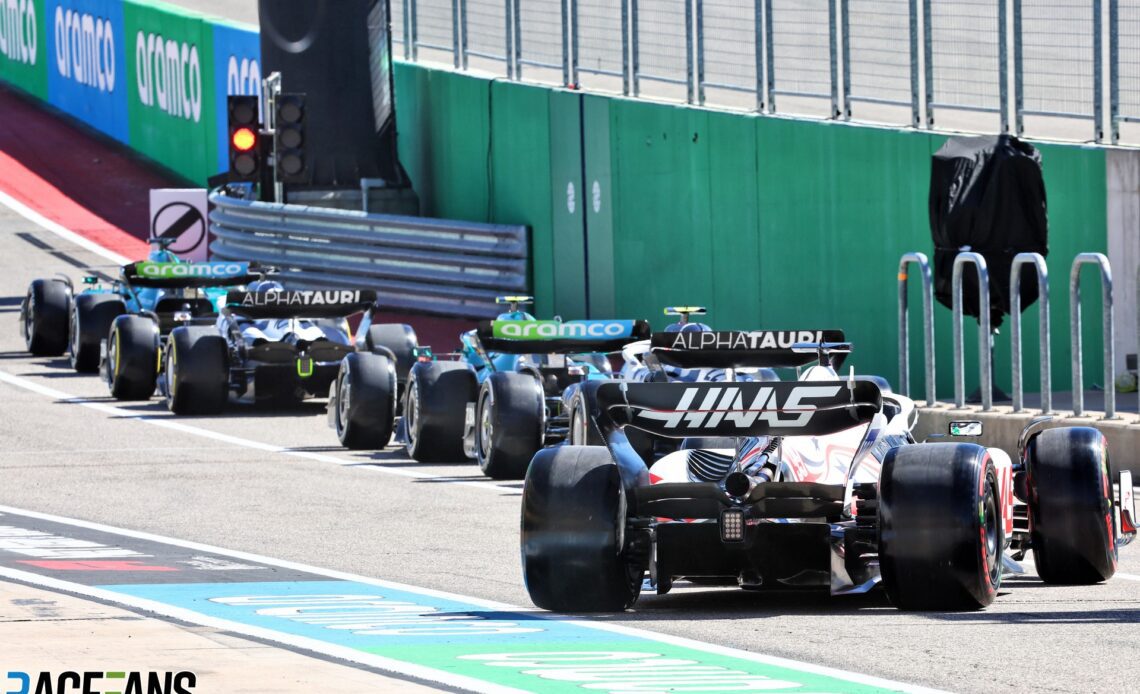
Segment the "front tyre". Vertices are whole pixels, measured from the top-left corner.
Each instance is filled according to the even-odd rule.
[[[530,374],[513,372],[494,372],[484,381],[476,410],[475,437],[477,460],[485,475],[494,479],[523,479],[533,456],[542,447],[544,436],[543,425],[545,402],[545,394],[539,381]]]
[[[26,349],[35,356],[59,356],[67,350],[71,293],[65,283],[47,279],[37,279],[31,283],[21,307],[21,331],[25,339]]]
[[[182,326],[174,329],[168,338],[165,362],[167,393],[167,405],[171,412],[179,415],[196,414],[216,414],[222,411],[228,399],[229,381],[228,348],[224,338],[216,333],[213,328],[200,326]]]
[[[630,551],[626,535],[626,499],[618,469],[605,447],[570,446],[548,448],[538,452],[529,466],[524,484],[520,543],[525,584],[532,601],[542,609],[565,612],[621,611],[633,605],[639,594],[646,565],[640,554]]]
[[[1046,429],[1031,440],[1027,447],[1031,540],[1037,572],[1044,582],[1054,584],[1095,584],[1111,578],[1115,573],[1117,560],[1107,448],[1103,435],[1091,426]]]
[[[889,451],[884,459],[879,492],[879,557],[883,585],[891,601],[903,610],[965,610],[982,608],[991,604],[1000,585],[1004,536],[999,489],[994,465],[984,447],[966,443],[933,443],[902,446]]]
[[[396,379],[393,361],[384,355],[358,352],[347,355],[341,364],[336,383],[334,422],[338,438],[343,446],[352,449],[382,449],[391,439],[395,415]]]

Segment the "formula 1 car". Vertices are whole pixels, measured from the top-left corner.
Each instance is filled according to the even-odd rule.
[[[258,280],[261,274],[247,262],[189,262],[142,261],[124,266],[112,293],[78,295],[75,302],[73,329],[77,335],[101,327],[101,313],[115,314],[108,329],[96,343],[100,359],[99,370],[113,397],[120,400],[147,400],[154,394],[161,356],[169,335],[178,326],[212,326],[226,295],[226,287],[242,286]],[[96,338],[92,335],[73,341],[81,345]],[[97,297],[100,303],[83,304],[86,296]],[[87,347],[73,347],[73,354],[82,354]],[[116,301],[115,296],[125,296],[125,301]]]
[[[367,310],[377,302],[374,290],[285,290],[275,282],[261,282],[243,291],[230,291],[215,324],[182,326],[173,329],[163,351],[157,388],[175,414],[211,414],[220,412],[231,398],[260,402],[273,401],[293,402],[327,393],[343,358],[354,351],[346,317]]]
[[[195,316],[216,314],[216,303],[225,296],[225,284],[235,285],[248,273],[248,265],[243,263],[189,263],[182,261],[164,247],[167,243],[158,241],[159,248],[148,255],[148,260],[123,266],[119,277],[104,285],[96,274],[84,277],[85,289],[76,295],[71,279],[65,276],[33,280],[21,305],[20,322],[27,349],[37,356],[54,356],[67,352],[72,366],[78,372],[96,372],[100,366],[103,342],[116,318],[125,314],[148,315],[192,312]],[[219,280],[206,285],[204,279]]]
[[[522,479],[533,454],[543,447],[563,442],[569,434],[570,416],[563,406],[563,393],[587,381],[614,378],[605,353],[617,351],[625,343],[649,336],[648,323],[635,320],[538,320],[518,308],[531,297],[502,297],[499,302],[511,305],[509,311],[461,336],[462,348],[455,361],[426,360],[416,364],[409,374],[403,422],[409,456],[420,462],[454,461],[475,456],[485,475],[498,479]]]
[[[1119,497],[1114,499],[1104,438],[1095,428],[1083,427],[1044,429],[1048,421],[1035,421],[1023,432],[1016,462],[1000,449],[983,447],[955,435],[980,434],[981,422],[954,423],[949,440],[917,444],[911,433],[917,410],[909,398],[881,392],[874,382],[839,377],[832,365],[851,345],[762,332],[654,334],[654,357],[679,367],[715,364],[723,368],[804,366],[818,360],[794,382],[659,383],[598,382],[583,385],[592,418],[607,446],[570,446],[538,451],[526,476],[522,509],[521,550],[526,588],[537,607],[564,612],[623,610],[635,602],[648,571],[650,588],[665,594],[679,578],[760,591],[815,590],[836,595],[867,592],[880,583],[895,606],[911,610],[978,609],[993,602],[1004,570],[1020,570],[1015,561],[1032,549],[1038,573],[1046,583],[1086,584],[1108,580],[1115,572],[1119,548],[1136,537],[1131,473],[1119,473]],[[679,450],[650,466],[632,450],[625,434],[630,427],[669,437],[703,437],[704,448]]]

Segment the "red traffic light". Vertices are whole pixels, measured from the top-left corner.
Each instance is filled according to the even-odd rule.
[[[257,139],[257,135],[252,129],[245,127],[235,129],[231,137],[232,146],[237,150],[241,152],[247,152],[253,149],[256,145]]]

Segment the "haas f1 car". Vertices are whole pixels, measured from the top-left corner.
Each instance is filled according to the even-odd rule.
[[[344,357],[354,351],[346,317],[367,310],[376,303],[376,292],[369,290],[306,290],[282,289],[274,281],[251,287],[249,291],[230,291],[215,324],[176,327],[170,334],[162,356],[157,388],[175,414],[210,414],[220,412],[231,398],[259,402],[296,402],[308,397],[326,395]]]
[[[652,383],[604,382],[584,384],[592,420],[607,446],[568,446],[538,451],[525,479],[520,550],[527,590],[538,607],[563,612],[623,610],[633,604],[645,584],[665,594],[679,578],[762,591],[815,590],[836,595],[868,591],[881,584],[892,603],[905,610],[978,609],[993,602],[1005,570],[1018,571],[1017,559],[1032,550],[1038,574],[1047,583],[1086,584],[1108,580],[1115,572],[1119,548],[1135,537],[1131,474],[1119,473],[1119,497],[1115,499],[1104,437],[1091,427],[1044,428],[1046,421],[1035,422],[1023,432],[1017,459],[958,437],[931,443],[916,443],[910,431],[917,413],[909,398],[883,393],[874,382],[838,377],[831,360],[850,350],[848,344],[806,341],[797,333],[735,332],[666,334],[653,336],[654,357],[680,367],[809,367],[793,382]],[[690,441],[649,467],[627,442],[629,428]],[[952,426],[951,434],[978,433],[980,422]]]

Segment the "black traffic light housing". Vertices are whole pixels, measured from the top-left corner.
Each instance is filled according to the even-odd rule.
[[[227,99],[228,128],[229,181],[259,181],[261,176],[262,149],[260,145],[260,137],[261,125],[258,117],[260,97],[254,95],[229,95]]]
[[[281,93],[275,99],[275,120],[274,157],[278,181],[285,183],[305,183],[309,181],[308,165],[305,148],[306,143],[305,122],[305,94],[295,93]]]

